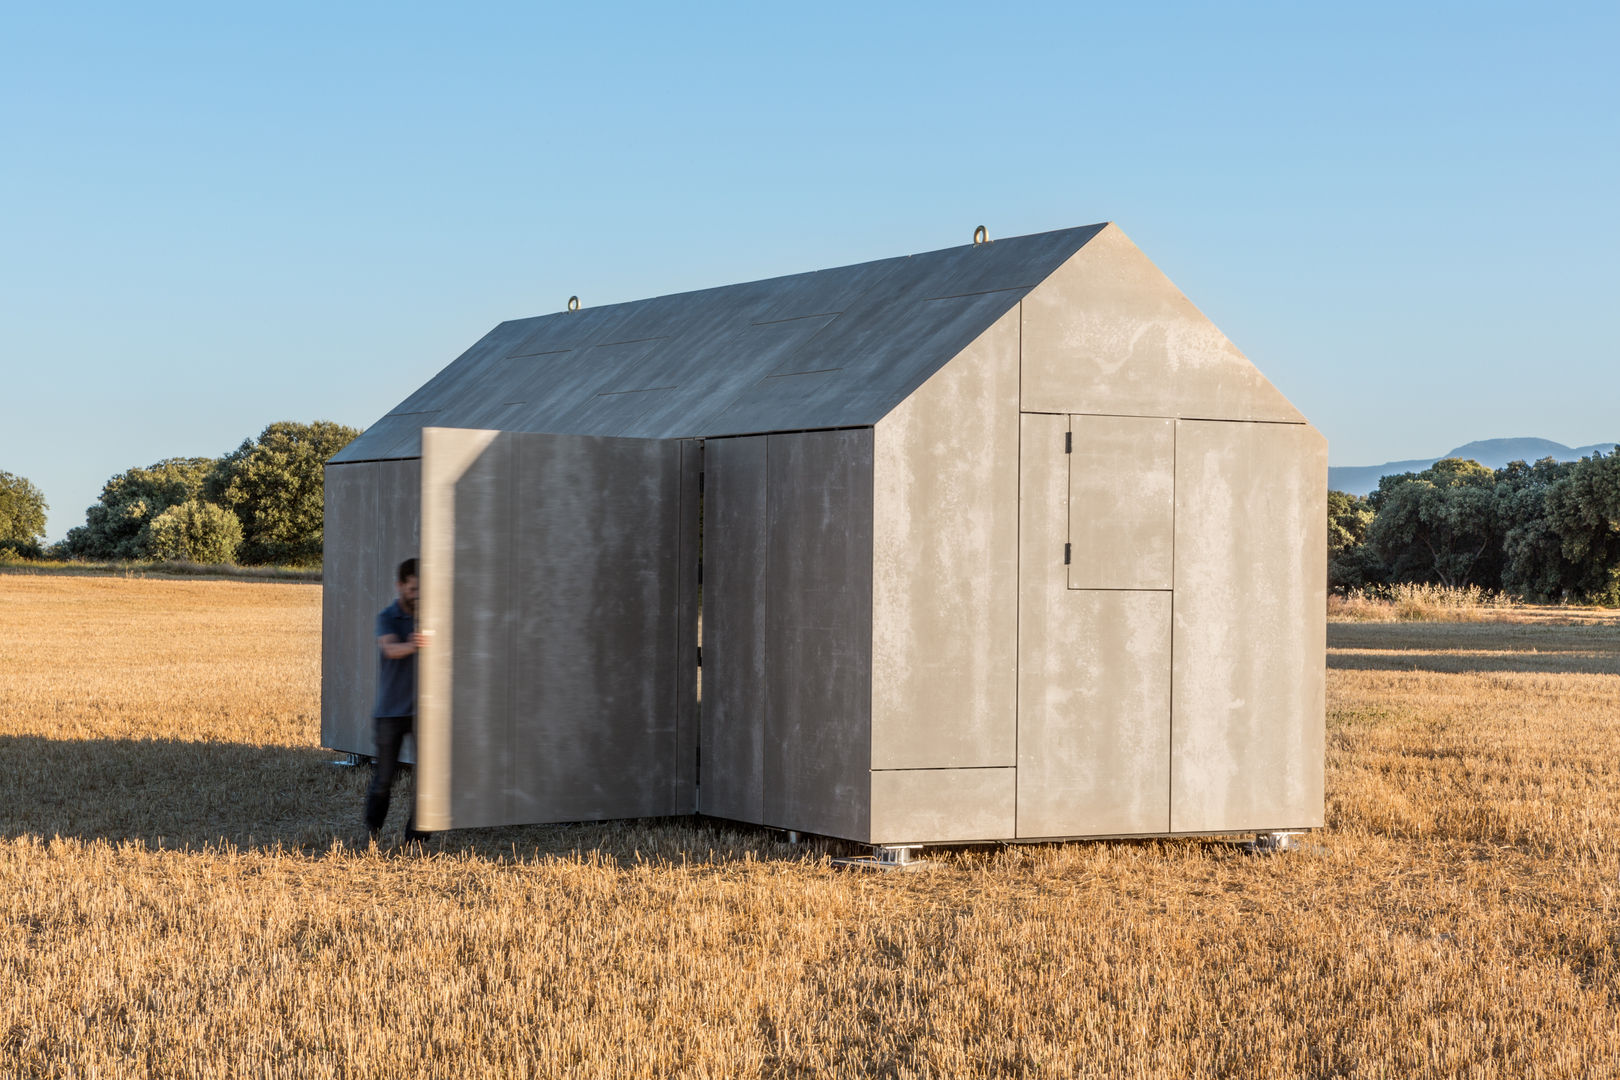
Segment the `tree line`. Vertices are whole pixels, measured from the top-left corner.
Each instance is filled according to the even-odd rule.
[[[323,471],[324,462],[358,436],[359,430],[327,421],[310,423],[276,422],[223,457],[171,458],[116,474],[106,482],[96,503],[87,509],[85,523],[70,530],[62,543],[44,545],[46,503],[39,489],[25,478],[0,471],[0,556],[88,560],[168,560],[255,565],[314,565],[322,560],[324,500]]]
[[[1329,585],[1342,589],[1400,583],[1433,584],[1500,591],[1538,602],[1620,603],[1620,452],[1563,463],[1547,458],[1532,464],[1519,461],[1494,471],[1470,460],[1444,459],[1424,471],[1385,476],[1368,497],[1328,492]]]

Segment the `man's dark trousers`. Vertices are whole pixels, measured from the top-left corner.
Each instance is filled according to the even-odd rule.
[[[374,835],[381,830],[388,812],[392,787],[398,770],[400,754],[405,735],[414,731],[414,716],[375,717],[375,729],[377,753],[365,805],[365,822],[369,831]],[[415,832],[414,801],[406,826],[406,836],[411,837]]]

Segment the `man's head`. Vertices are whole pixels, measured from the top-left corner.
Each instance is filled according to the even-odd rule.
[[[406,560],[399,565],[396,580],[396,587],[401,606],[406,612],[414,614],[418,595],[418,560],[414,557]]]

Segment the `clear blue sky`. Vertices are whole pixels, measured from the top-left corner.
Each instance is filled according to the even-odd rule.
[[[1620,438],[1620,210],[1620,5],[1381,4],[673,5],[155,4],[6,4],[0,47],[0,468],[32,478],[50,499],[52,538],[78,522],[112,473],[174,455],[219,455],[278,418],[368,425],[500,320],[558,310],[570,294],[610,302],[965,243],[980,222],[998,237],[1113,219],[1327,435],[1335,465],[1430,456],[1472,439],[1533,434],[1576,445]]]

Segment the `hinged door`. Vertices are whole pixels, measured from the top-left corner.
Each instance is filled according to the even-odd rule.
[[[434,635],[419,664],[417,824],[426,829],[667,815],[694,811],[698,444],[677,441],[429,428],[422,433],[421,627]]]

